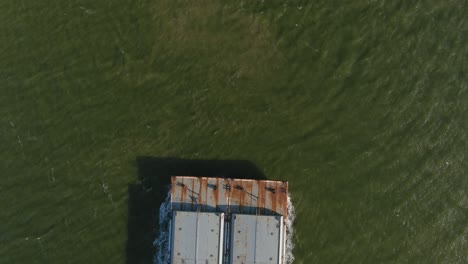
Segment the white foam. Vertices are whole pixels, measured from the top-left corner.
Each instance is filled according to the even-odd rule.
[[[154,258],[153,263],[158,264],[169,264],[170,260],[170,227],[171,217],[170,194],[170,190],[167,195],[166,200],[161,204],[159,212],[159,235],[153,243],[156,249],[156,253]]]
[[[295,209],[292,203],[291,198],[288,194],[288,217],[286,220],[286,246],[285,263],[288,264],[292,264],[294,261],[293,248],[294,250],[293,237],[293,223],[295,219]]]

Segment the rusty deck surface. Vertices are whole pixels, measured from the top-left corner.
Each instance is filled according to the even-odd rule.
[[[171,193],[171,202],[172,210],[210,212],[223,212],[245,214],[272,215],[282,215],[287,217],[288,183],[281,181],[238,179],[216,178],[185,176],[173,176],[171,179],[172,184]]]

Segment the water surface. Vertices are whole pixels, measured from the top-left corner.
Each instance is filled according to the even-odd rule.
[[[147,211],[151,202],[130,209],[133,186],[141,186],[137,157],[175,158],[187,160],[249,160],[269,179],[288,180],[296,214],[294,242],[296,263],[468,263],[468,186],[466,153],[468,142],[468,13],[466,1],[268,1],[159,1],[137,0],[93,1],[85,0],[17,1],[7,0],[0,3],[0,165],[0,263],[151,263],[150,251],[135,244],[137,254],[129,255],[127,240],[133,241],[129,229],[145,241],[154,241],[154,233],[129,225],[134,217],[158,217]],[[165,195],[166,189],[147,190],[155,195]]]

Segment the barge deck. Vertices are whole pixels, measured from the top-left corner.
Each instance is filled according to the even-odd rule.
[[[288,183],[283,181],[217,178],[185,176],[172,176],[171,181],[171,203],[172,217],[170,237],[171,253],[171,264],[284,264],[286,229],[286,221],[288,210]]]

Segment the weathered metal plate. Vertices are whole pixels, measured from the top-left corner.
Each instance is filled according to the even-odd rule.
[[[171,264],[221,264],[223,259],[222,257],[224,230],[224,213],[202,213],[182,211],[174,211],[171,226]]]
[[[284,242],[283,229],[283,221],[282,216],[241,215],[239,214],[233,214],[232,218],[230,258],[230,263],[235,264],[261,263],[264,264],[278,264],[283,263],[283,246]]]
[[[172,210],[214,212],[224,212],[249,214],[272,215],[280,215],[287,216],[287,205],[288,183],[281,181],[238,179],[214,178],[186,176],[173,176],[171,179],[172,183],[171,194],[171,202]]]

